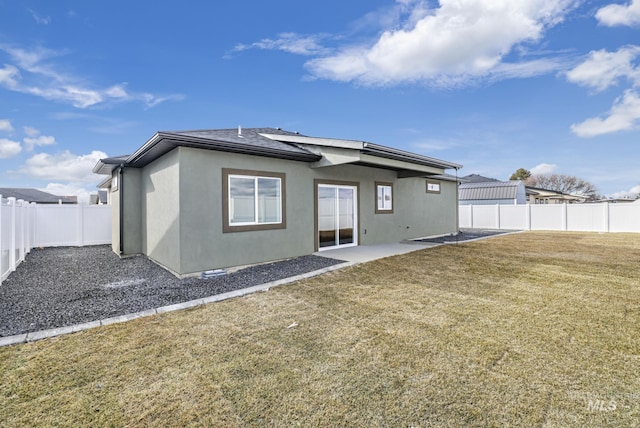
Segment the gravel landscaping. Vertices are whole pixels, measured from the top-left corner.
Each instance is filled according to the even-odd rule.
[[[508,230],[495,230],[473,229],[462,229],[458,235],[416,240],[416,241],[420,242],[439,243],[454,243],[467,241],[477,239],[493,236],[505,234],[515,232]]]
[[[227,275],[206,279],[195,278],[179,279],[143,256],[121,259],[107,246],[65,247],[33,249],[26,259],[0,286],[0,337],[7,336],[72,325],[141,311],[206,297],[298,275],[341,263],[343,261],[312,255],[249,267]]]

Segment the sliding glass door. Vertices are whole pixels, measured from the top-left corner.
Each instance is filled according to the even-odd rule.
[[[318,226],[318,242],[320,250],[357,245],[357,187],[353,186],[322,184],[318,184],[317,218]]]

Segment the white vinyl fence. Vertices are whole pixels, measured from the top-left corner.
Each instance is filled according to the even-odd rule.
[[[100,245],[111,243],[111,205],[53,205],[29,203],[13,198],[4,199],[0,195],[0,284],[24,260],[26,255],[35,247]]]
[[[627,203],[613,204],[603,203],[597,204],[517,205],[459,205],[459,228],[474,228],[520,230],[588,231],[593,232],[640,232],[640,205]]]

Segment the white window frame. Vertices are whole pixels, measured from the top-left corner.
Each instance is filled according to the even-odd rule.
[[[427,180],[426,185],[426,192],[428,193],[432,193],[437,194],[441,193],[441,184],[439,181],[435,181]]]
[[[223,233],[277,229],[286,229],[286,174],[273,172],[246,170],[232,169],[222,168],[223,184]],[[231,183],[233,178],[249,179],[254,181],[253,198],[253,221],[232,222],[232,212],[233,204],[231,196]],[[260,221],[260,189],[258,184],[260,179],[269,180],[277,180],[278,186],[279,199],[277,203],[279,217],[277,221]]]
[[[282,180],[277,177],[258,176],[248,175],[242,175],[230,174],[228,177],[228,192],[230,202],[231,200],[231,180],[235,178],[240,179],[252,179],[254,183],[254,193],[253,197],[254,213],[254,220],[247,222],[232,222],[232,203],[229,204],[229,224],[231,227],[236,226],[261,225],[272,224],[282,224]],[[259,196],[259,186],[258,184],[260,179],[271,180],[276,180],[278,183],[278,192],[279,196],[278,207],[278,221],[269,222],[267,221],[260,221],[260,217],[259,213],[260,209]]]
[[[375,214],[382,214],[393,213],[393,183],[381,182],[375,182],[375,187],[376,207]],[[388,193],[389,197],[388,205],[387,207],[385,197]],[[379,193],[382,189],[382,199],[378,198]]]
[[[118,170],[112,175],[111,190],[112,192],[118,190],[119,183],[119,179],[120,171]]]

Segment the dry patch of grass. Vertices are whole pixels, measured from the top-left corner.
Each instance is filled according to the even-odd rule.
[[[640,282],[640,234],[523,233],[466,244],[444,246],[362,265],[251,296],[178,313],[172,313],[34,343],[0,349],[0,426],[315,426],[634,426],[640,418]]]

